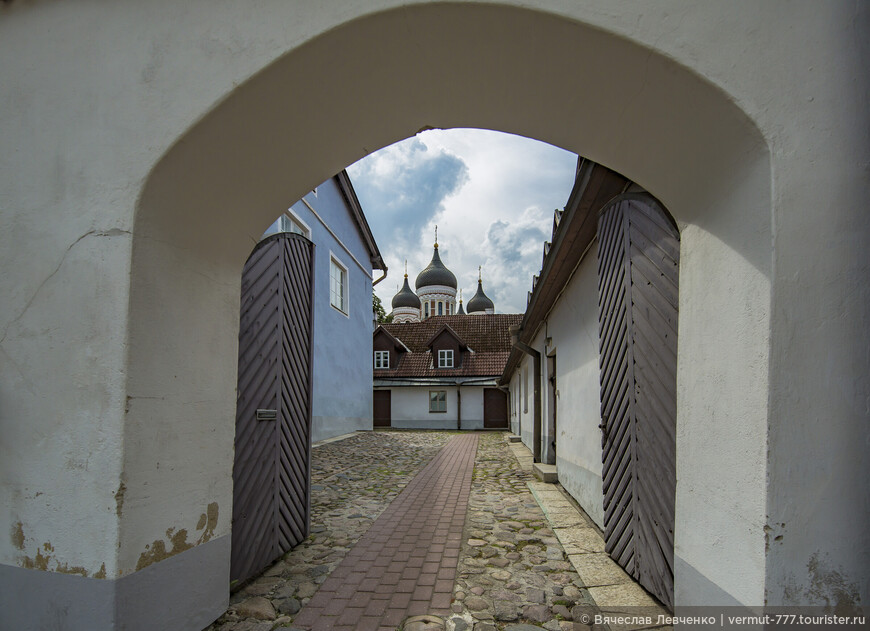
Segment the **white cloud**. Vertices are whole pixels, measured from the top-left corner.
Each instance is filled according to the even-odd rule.
[[[387,309],[402,279],[403,260],[407,258],[410,284],[431,258],[436,223],[442,260],[458,279],[466,303],[475,292],[479,264],[483,269],[483,287],[495,304],[497,312],[523,312],[532,276],[540,270],[544,239],[549,239],[554,209],[564,207],[573,182],[577,156],[552,146],[517,136],[483,130],[459,129],[427,132],[377,152],[348,169],[379,246],[390,269],[389,277],[375,288]]]

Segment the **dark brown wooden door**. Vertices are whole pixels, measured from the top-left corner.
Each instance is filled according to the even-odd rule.
[[[309,531],[310,499],[311,350],[313,243],[298,235],[278,234],[261,242],[246,262],[242,277],[237,405],[235,446],[231,567],[231,580],[242,582],[259,573],[275,559],[306,538]]]
[[[618,197],[600,212],[598,228],[599,253],[598,260],[601,400],[605,529],[606,550],[632,577],[669,607],[673,607],[673,539],[675,483],[676,371],[678,292],[679,233],[668,215],[651,196],[634,194]]]
[[[391,390],[373,390],[373,423],[374,427],[391,427]]]
[[[496,388],[484,388],[484,428],[489,429],[503,429],[508,427],[507,396],[505,392]]]

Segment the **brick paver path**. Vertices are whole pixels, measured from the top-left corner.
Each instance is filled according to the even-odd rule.
[[[430,613],[444,616],[449,613],[463,534],[478,438],[475,434],[455,436],[410,483],[380,516],[324,583],[293,621],[294,626],[319,630],[323,629],[368,631],[382,629],[394,630],[406,617]]]

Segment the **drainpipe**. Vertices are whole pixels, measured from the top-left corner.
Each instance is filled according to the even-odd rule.
[[[457,383],[457,430],[461,430],[461,386]]]
[[[383,273],[382,276],[377,279],[373,281],[372,285],[373,287],[383,280],[387,277],[387,273],[388,271],[386,265],[383,265],[383,262],[379,258],[379,262],[384,266],[382,268]]]
[[[533,454],[534,462],[538,463],[541,462],[541,444],[542,436],[541,413],[541,353],[529,346],[519,340],[519,336],[520,326],[510,327],[511,341],[511,345],[533,358],[534,383],[533,394]]]

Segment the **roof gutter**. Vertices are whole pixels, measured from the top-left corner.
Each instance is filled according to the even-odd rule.
[[[383,261],[379,259],[381,267],[374,266],[375,269],[381,269],[383,272],[382,276],[377,279],[373,281],[372,285],[373,287],[383,280],[387,277],[387,271],[388,273],[387,267],[383,262]]]
[[[519,340],[519,335],[522,329],[518,326],[510,327],[511,341],[512,346],[533,358],[534,385],[533,394],[533,458],[536,463],[541,462],[542,421],[541,418],[541,353]]]

